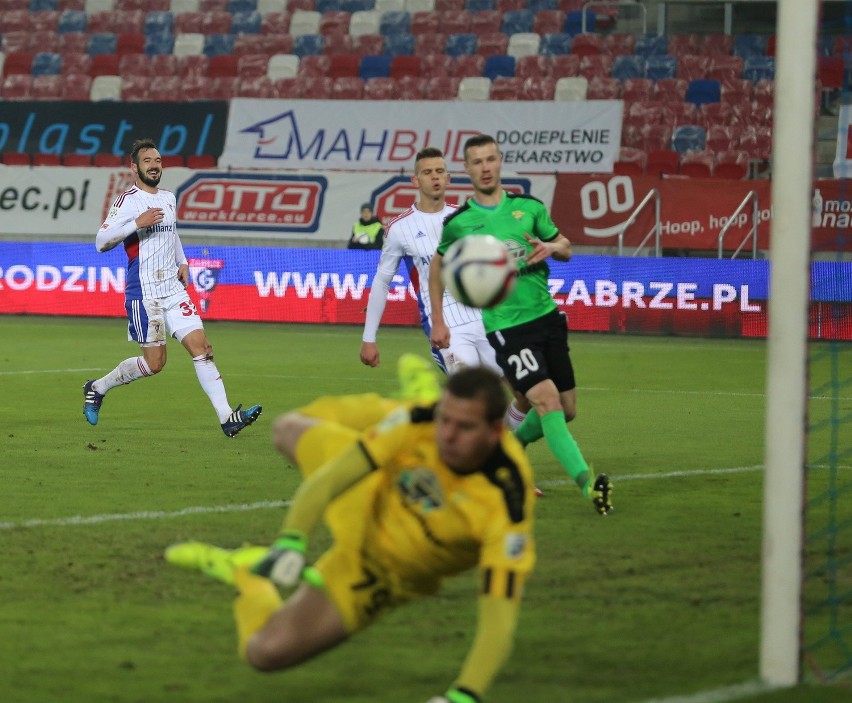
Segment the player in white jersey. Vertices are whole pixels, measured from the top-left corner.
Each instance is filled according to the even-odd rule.
[[[171,335],[184,346],[192,358],[199,382],[213,405],[224,433],[231,438],[261,415],[261,405],[254,405],[246,410],[231,408],[200,317],[186,289],[189,284],[188,264],[177,230],[175,194],[158,187],[162,174],[161,157],[153,140],[138,140],[132,145],[131,166],[136,183],[116,199],[96,237],[96,246],[99,252],[105,252],[123,243],[128,259],[125,292],[125,306],[128,318],[128,339],[139,344],[143,356],[127,358],[102,378],[87,381],[84,387],[84,414],[90,424],[96,425],[104,397],[111,389],[160,372],[167,361],[166,340]]]
[[[437,148],[427,147],[416,155],[412,182],[419,190],[417,202],[405,212],[393,219],[387,229],[378,267],[371,286],[360,353],[361,362],[374,368],[380,364],[380,354],[376,339],[390,284],[402,260],[408,264],[412,282],[418,292],[418,300],[421,310],[421,321],[428,339],[431,328],[431,301],[428,289],[428,277],[429,265],[441,236],[444,218],[455,211],[456,206],[445,203],[445,195],[450,179],[443,153]],[[443,299],[443,317],[452,330],[451,345],[445,349],[432,348],[433,357],[445,373],[451,374],[464,367],[485,366],[502,376],[493,350],[486,337],[480,311],[462,304],[445,291]],[[525,415],[526,407],[519,408],[516,401],[510,408],[507,420],[511,427],[518,425]]]

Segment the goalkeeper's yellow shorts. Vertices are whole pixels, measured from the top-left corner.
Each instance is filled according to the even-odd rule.
[[[376,424],[394,410],[403,405],[403,401],[383,397],[375,393],[338,396],[323,396],[302,407],[296,411],[307,416],[331,422],[361,432]]]

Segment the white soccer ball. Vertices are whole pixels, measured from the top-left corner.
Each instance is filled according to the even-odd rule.
[[[513,289],[518,275],[514,259],[500,241],[492,235],[466,235],[455,241],[447,250],[443,258],[442,279],[445,287],[456,300],[470,306],[478,308],[490,308],[504,300]]]

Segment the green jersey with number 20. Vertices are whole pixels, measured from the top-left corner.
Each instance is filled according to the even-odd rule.
[[[526,239],[525,234],[549,242],[559,234],[543,202],[531,196],[504,192],[500,204],[495,207],[484,207],[470,199],[445,220],[441,240],[436,250],[442,256],[454,241],[466,235],[490,234],[501,240],[516,262],[519,274],[515,288],[503,302],[493,308],[482,310],[483,323],[487,332],[505,329],[530,321],[551,312],[556,306],[548,287],[549,268],[545,260],[529,267],[523,258],[534,248]]]

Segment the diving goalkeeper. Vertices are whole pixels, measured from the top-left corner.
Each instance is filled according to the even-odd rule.
[[[248,547],[231,551],[196,542],[174,545],[165,554],[170,562],[199,569],[235,585],[239,592],[234,605],[240,656],[260,671],[288,669],[334,647],[375,622],[384,611],[438,591],[443,579],[477,567],[479,574],[477,630],[470,651],[450,688],[429,703],[479,703],[511,651],[524,583],[534,564],[533,513],[535,502],[532,469],[519,442],[502,426],[507,402],[501,379],[485,368],[467,368],[448,378],[437,405],[411,405],[377,398],[361,406],[363,417],[397,406],[390,415],[364,431],[329,420],[321,404],[279,417],[274,430],[277,448],[299,466],[304,477],[284,521],[281,534],[270,548]],[[335,541],[313,566],[307,566],[308,539],[323,516]],[[283,602],[276,586],[297,590]]]

